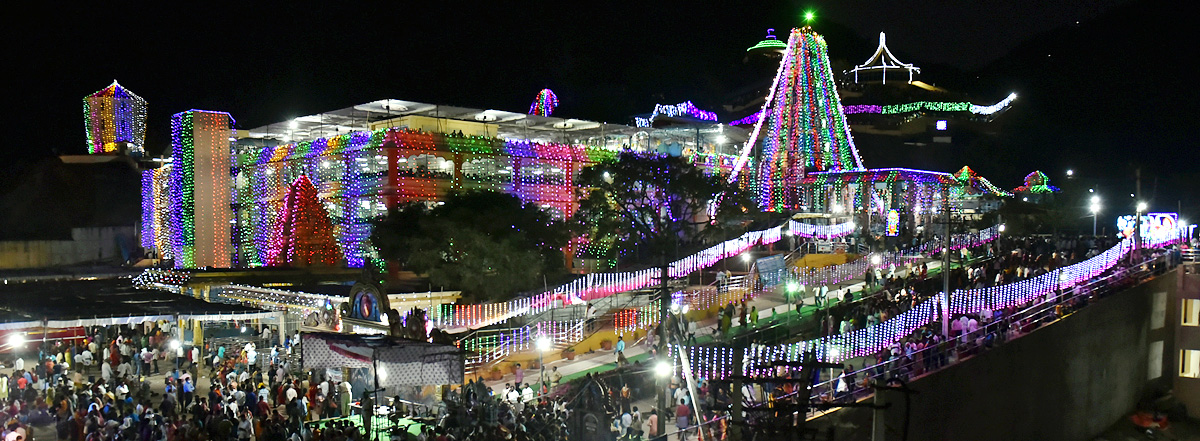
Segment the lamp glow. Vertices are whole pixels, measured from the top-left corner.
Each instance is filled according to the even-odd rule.
[[[544,336],[540,336],[536,341],[536,346],[539,352],[544,352],[550,349],[551,343],[550,339]]]
[[[666,377],[671,374],[672,367],[670,363],[663,361],[661,361],[656,364],[655,369],[655,375],[661,378]]]
[[[16,348],[17,347],[23,347],[26,342],[25,334],[15,333],[10,335],[7,341],[8,346]]]

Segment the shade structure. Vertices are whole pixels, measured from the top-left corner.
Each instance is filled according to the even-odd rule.
[[[275,317],[278,313],[239,305],[215,303],[171,292],[135,288],[129,278],[115,279],[33,282],[0,286],[0,298],[5,299],[0,305],[0,329],[20,329],[45,326],[55,328],[133,324],[158,320],[199,320],[203,321],[260,319]]]
[[[302,335],[302,347],[303,365],[305,369],[376,368],[379,387],[391,389],[404,386],[419,386],[445,384],[462,384],[464,377],[464,359],[462,353],[457,347],[380,335],[321,333],[307,333]]]

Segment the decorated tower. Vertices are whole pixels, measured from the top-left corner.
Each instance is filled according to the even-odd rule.
[[[114,80],[111,85],[88,96],[83,99],[88,154],[118,154],[123,153],[133,156],[141,156],[144,151],[145,124],[147,103],[144,99],[122,87]]]
[[[231,266],[231,221],[233,217],[230,201],[232,182],[229,171],[231,162],[231,148],[234,120],[228,113],[198,110],[189,110],[172,116],[172,160],[167,180],[169,198],[167,202],[169,215],[165,231],[170,239],[170,251],[163,256],[173,258],[176,267],[183,268],[216,267],[226,268]],[[153,175],[149,184],[153,187]]]
[[[285,267],[332,266],[338,264],[342,257],[342,253],[333,236],[332,224],[327,211],[317,196],[317,190],[309,178],[302,174],[289,187],[279,214],[269,248],[268,265]]]
[[[778,211],[801,208],[805,203],[798,185],[808,172],[863,170],[862,162],[855,147],[841,106],[827,52],[827,45],[823,37],[807,26],[792,31],[776,76],[742,158],[736,168],[740,169],[744,164],[745,158],[761,138],[762,144],[758,175],[761,208],[768,210]]]

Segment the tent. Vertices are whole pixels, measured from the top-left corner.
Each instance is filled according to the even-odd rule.
[[[402,386],[418,386],[448,384],[461,384],[464,380],[464,357],[457,347],[381,335],[322,333],[306,333],[301,335],[302,345],[302,360],[304,369],[374,368],[377,386],[394,390]]]

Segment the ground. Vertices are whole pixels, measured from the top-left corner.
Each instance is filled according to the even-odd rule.
[[[1140,429],[1133,424],[1127,416],[1113,425],[1103,433],[1093,439],[1093,441],[1176,440],[1200,440],[1200,421],[1195,420],[1175,421],[1170,422],[1168,430],[1148,433],[1144,429]]]

